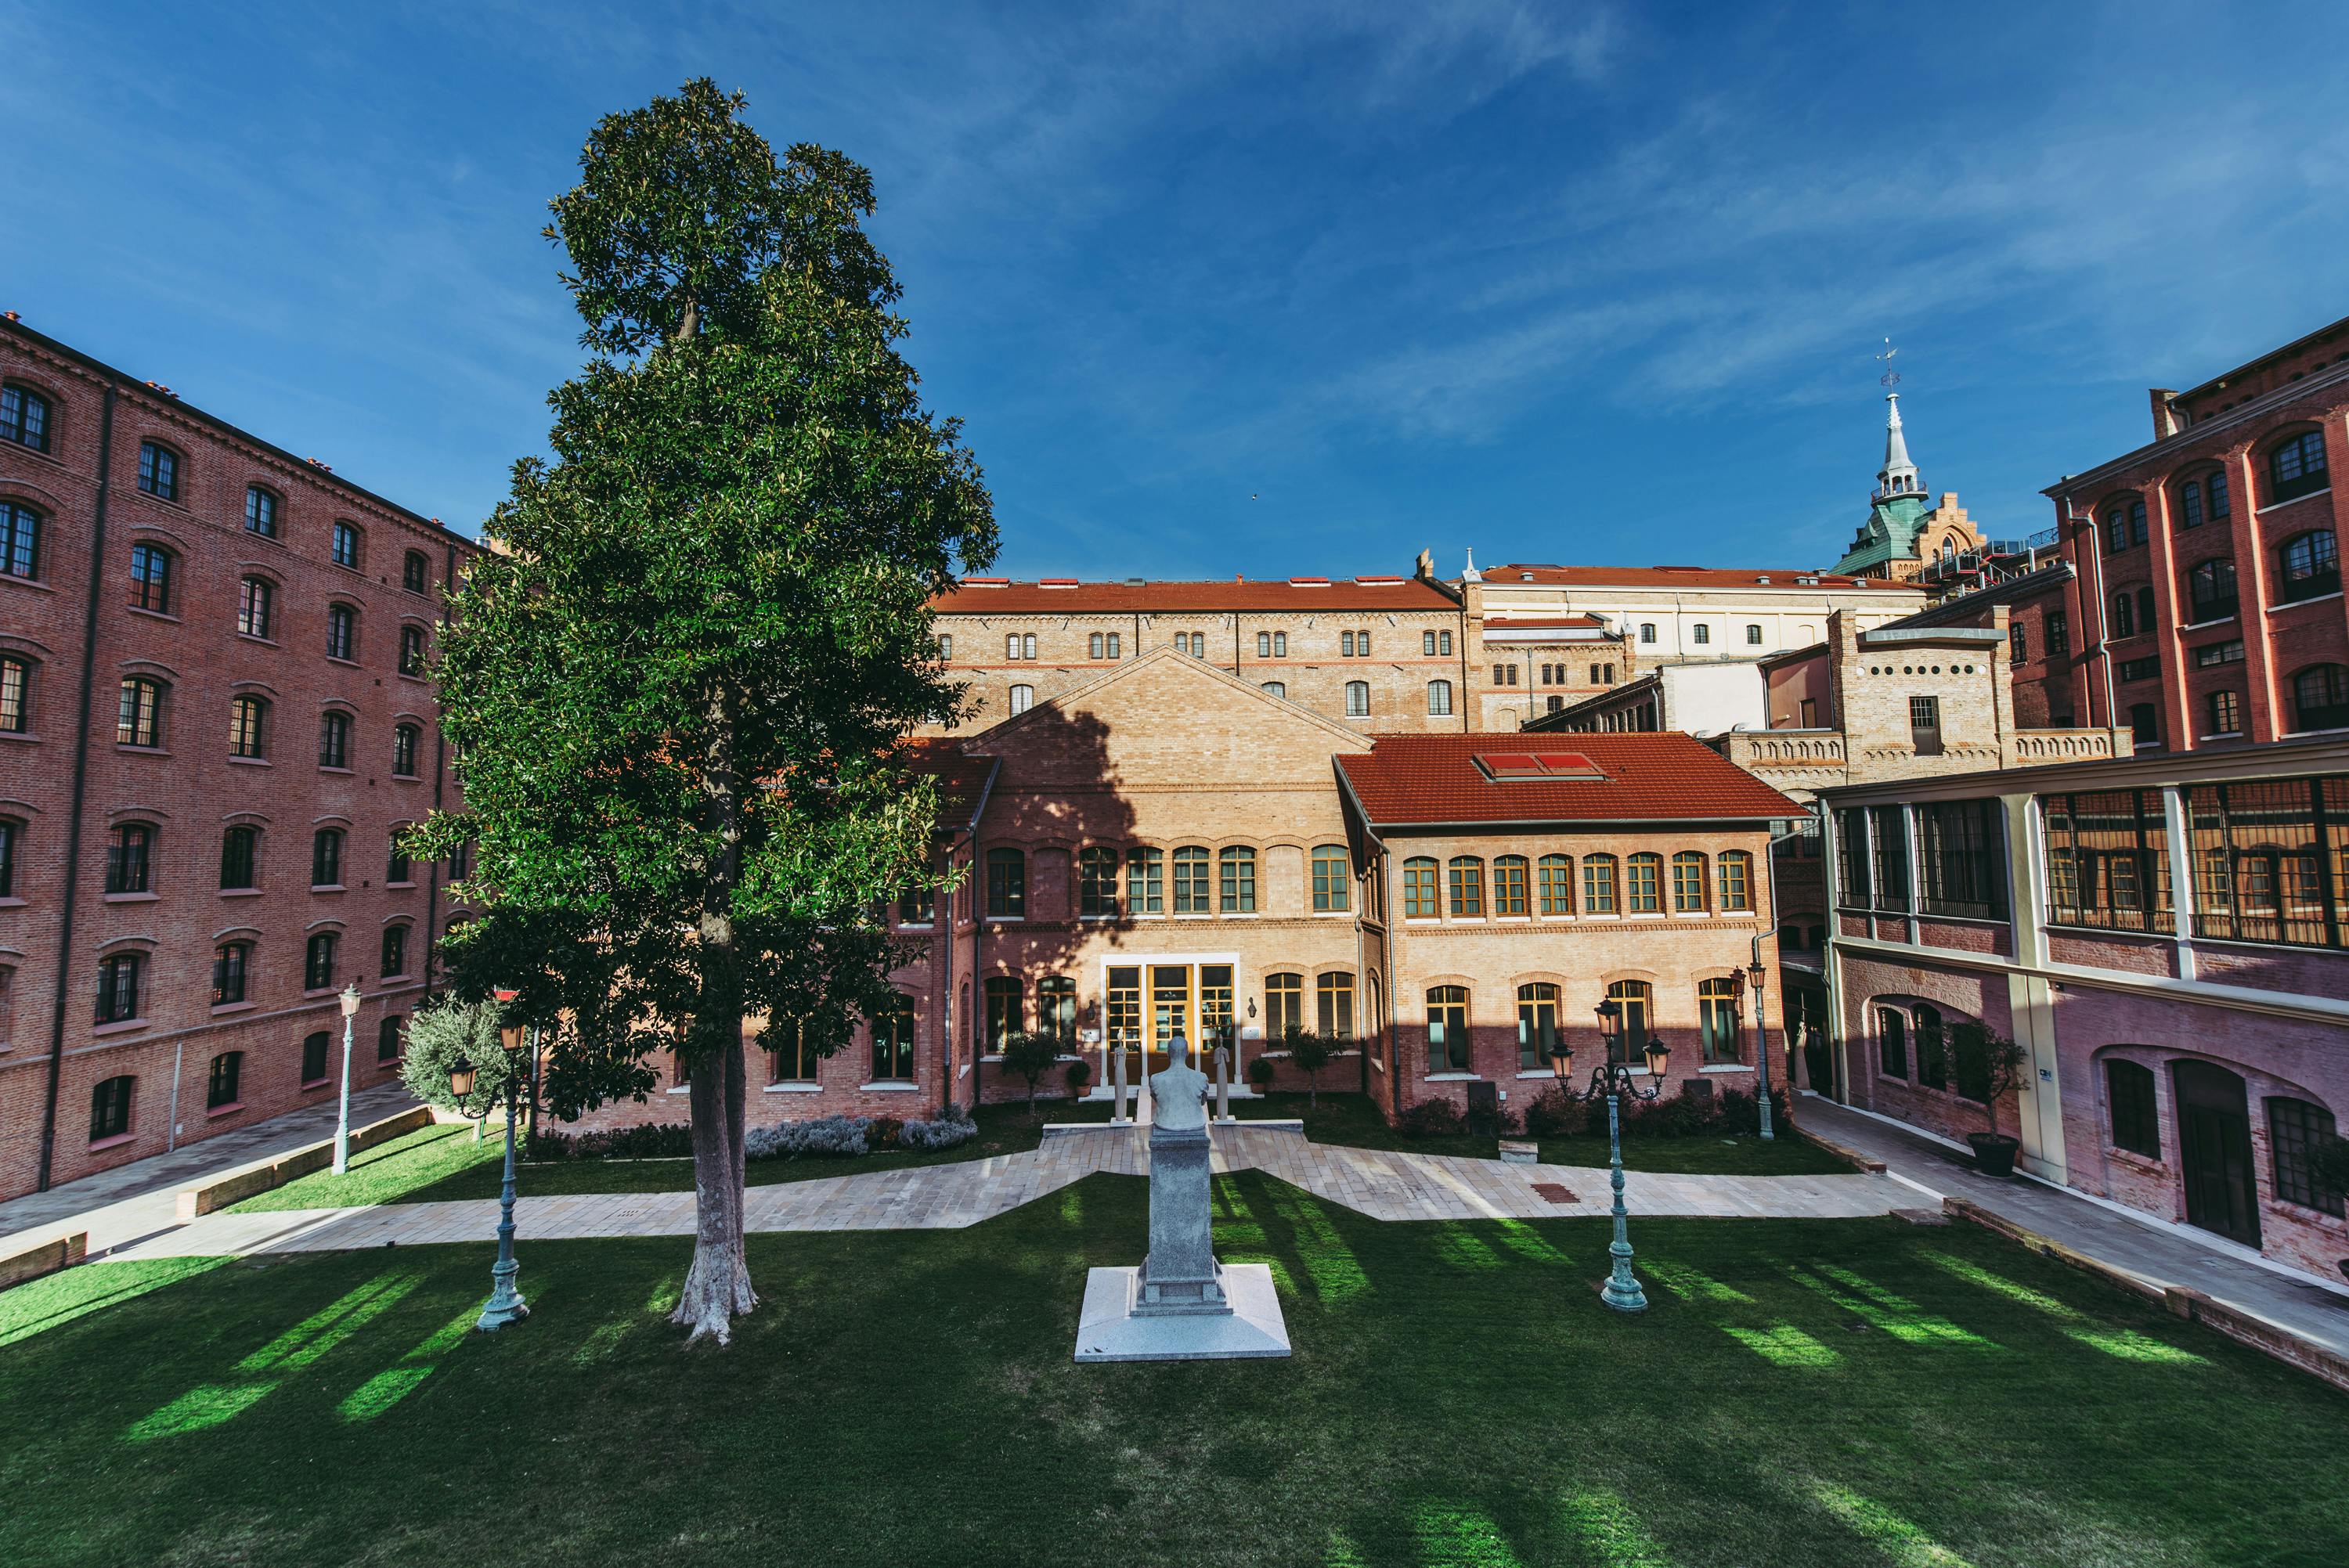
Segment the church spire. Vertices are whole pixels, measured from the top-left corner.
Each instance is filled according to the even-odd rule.
[[[1889,411],[1884,467],[1879,470],[1875,500],[1881,501],[1905,496],[1920,496],[1925,492],[1921,479],[1909,454],[1898,404],[1898,392],[1887,392]]]

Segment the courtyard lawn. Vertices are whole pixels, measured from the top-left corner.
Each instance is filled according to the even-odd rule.
[[[497,1197],[502,1182],[502,1126],[475,1144],[470,1125],[438,1124],[354,1155],[346,1176],[319,1171],[235,1204],[232,1212],[259,1212]],[[1107,1121],[1110,1103],[1041,1099],[1032,1119],[1024,1103],[984,1106],[978,1114],[980,1136],[957,1149],[940,1151],[882,1150],[859,1159],[811,1158],[750,1162],[746,1179],[754,1185],[953,1162],[1033,1150],[1048,1121]],[[1626,1169],[1662,1173],[1785,1174],[1848,1172],[1850,1166],[1783,1128],[1773,1143],[1752,1137],[1626,1138]],[[1495,1159],[1498,1140],[1466,1136],[1412,1138],[1387,1125],[1366,1096],[1330,1091],[1313,1107],[1306,1095],[1283,1093],[1231,1103],[1240,1119],[1302,1118],[1308,1137],[1318,1143]],[[687,1191],[694,1184],[690,1161],[673,1160],[523,1163],[519,1169],[518,1188],[532,1196]],[[1604,1168],[1609,1150],[1602,1135],[1539,1140],[1545,1162]]]
[[[751,1270],[765,1300],[726,1350],[683,1351],[662,1318],[688,1258],[681,1239],[524,1244],[521,1281],[536,1314],[494,1337],[470,1333],[493,1255],[487,1244],[248,1259],[164,1282],[103,1262],[1,1297],[0,1424],[0,1562],[29,1567],[146,1563],[1068,1564],[1897,1565],[2333,1568],[2349,1555],[2349,1398],[1986,1232],[1894,1222],[1634,1221],[1651,1311],[1624,1318],[1597,1304],[1608,1228],[1598,1220],[1384,1225],[1250,1171],[1216,1181],[1219,1250],[1273,1265],[1297,1354],[1286,1361],[1077,1367],[1070,1357],[1087,1265],[1139,1261],[1145,1184],[1101,1175],[972,1230],[752,1236]]]

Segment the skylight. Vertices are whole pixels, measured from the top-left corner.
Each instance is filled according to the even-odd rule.
[[[1609,776],[1586,755],[1573,752],[1547,751],[1535,753],[1497,752],[1475,754],[1474,760],[1481,771],[1492,781],[1551,780],[1576,781],[1602,781]]]

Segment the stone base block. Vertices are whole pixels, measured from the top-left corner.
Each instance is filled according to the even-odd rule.
[[[1232,1308],[1228,1313],[1135,1316],[1133,1307],[1141,1272],[1138,1266],[1095,1268],[1089,1271],[1074,1357],[1077,1363],[1285,1357],[1292,1351],[1268,1265],[1230,1263],[1222,1266],[1222,1281]]]

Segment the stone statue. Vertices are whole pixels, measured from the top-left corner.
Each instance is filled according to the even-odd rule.
[[[1206,1075],[1191,1066],[1182,1057],[1175,1057],[1167,1068],[1150,1077],[1149,1083],[1154,1100],[1154,1130],[1184,1130],[1204,1129],[1206,1119],[1204,1108],[1211,1085]]]

